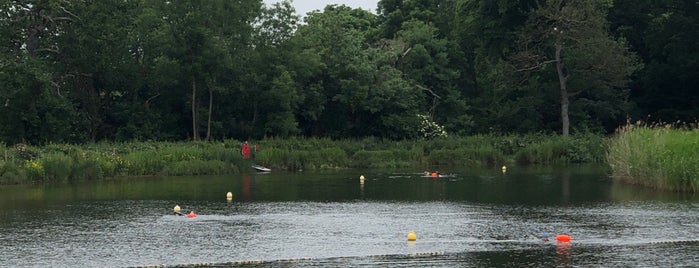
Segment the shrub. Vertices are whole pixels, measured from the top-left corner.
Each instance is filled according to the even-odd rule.
[[[73,159],[69,156],[63,153],[52,153],[45,155],[41,158],[41,162],[43,162],[46,178],[51,181],[66,182],[70,176],[72,172],[73,164]]]
[[[45,176],[44,169],[42,163],[36,160],[26,160],[24,165],[25,173],[26,176],[29,180],[34,181],[39,181],[43,180]]]
[[[13,162],[7,161],[0,161],[0,182],[8,184],[13,183],[18,183],[22,181],[22,178],[25,178],[22,167],[19,166]]]

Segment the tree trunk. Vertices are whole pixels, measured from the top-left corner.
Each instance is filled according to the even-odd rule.
[[[196,82],[194,76],[192,79],[192,89],[191,106],[192,118],[193,136],[193,140],[198,142],[199,138],[197,124],[196,103]]]
[[[207,130],[206,139],[207,141],[210,140],[211,128],[212,115],[213,99],[213,91],[210,87],[208,91],[209,93],[209,104],[208,111]]]
[[[560,39],[557,39],[555,46],[555,53],[556,67],[558,75],[560,86],[561,110],[562,134],[564,136],[569,136],[569,125],[570,125],[568,112],[569,106],[569,96],[567,88],[567,77],[563,70],[563,64],[561,58],[562,45]]]

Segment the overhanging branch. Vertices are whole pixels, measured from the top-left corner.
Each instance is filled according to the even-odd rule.
[[[522,72],[531,71],[539,69],[539,70],[544,68],[547,65],[551,63],[557,62],[557,60],[547,60],[549,61],[544,61],[536,65],[529,67],[518,69],[514,70],[517,72]]]

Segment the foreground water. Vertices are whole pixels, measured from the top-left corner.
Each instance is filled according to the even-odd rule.
[[[0,249],[3,255],[0,266],[15,267],[119,267],[152,265],[173,266],[191,264],[254,267],[357,266],[430,267],[617,266],[691,267],[699,263],[699,197],[691,195],[655,192],[611,183],[603,169],[571,167],[559,169],[510,169],[507,174],[486,170],[454,170],[448,178],[423,178],[415,171],[347,171],[328,173],[278,173],[207,177],[148,178],[70,185],[38,186],[5,186],[0,189],[2,243]],[[536,237],[545,232],[554,235],[566,232],[573,237],[572,243],[543,242]],[[200,215],[193,219],[169,214],[177,202],[185,210],[196,210]],[[408,231],[416,231],[417,241],[407,242]],[[225,199],[229,190],[235,196],[231,202]],[[363,184],[358,183],[359,174],[367,177]]]

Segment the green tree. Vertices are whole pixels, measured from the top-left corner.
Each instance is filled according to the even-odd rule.
[[[216,1],[149,1],[151,10],[155,10],[161,20],[154,30],[160,32],[152,36],[158,38],[150,41],[157,44],[153,48],[158,50],[146,52],[155,54],[155,73],[169,77],[162,86],[166,86],[171,82],[175,82],[175,89],[183,90],[188,88],[189,93],[168,91],[163,93],[174,97],[187,95],[191,118],[191,139],[200,140],[201,114],[200,110],[201,105],[200,96],[202,87],[208,94],[208,106],[205,110],[209,117],[214,114],[213,99],[217,89],[223,90],[228,87],[219,83],[230,79],[224,79],[236,65],[237,53],[245,53],[244,48],[248,46],[252,30],[251,21],[259,14],[261,5],[259,1],[250,0],[237,2],[220,0]],[[210,138],[212,119],[208,118],[206,125],[207,131],[207,139]]]
[[[247,56],[245,60],[250,68],[245,71],[244,88],[241,92],[243,99],[249,100],[238,104],[242,109],[238,113],[244,117],[240,119],[244,127],[244,137],[281,136],[288,136],[300,134],[299,124],[295,114],[303,97],[300,91],[299,76],[309,68],[313,68],[313,62],[300,57],[297,48],[291,41],[300,19],[289,1],[284,1],[264,8],[254,24],[253,41],[253,50]]]
[[[624,0],[615,0],[608,15],[614,35],[627,39],[632,49],[638,54],[644,64],[644,69],[640,71],[632,84],[631,98],[636,102],[638,110],[636,116],[643,118],[649,117],[653,120],[669,122],[678,120],[688,122],[696,120],[699,116],[699,91],[695,90],[696,86],[699,82],[699,65],[699,52],[695,45],[699,43],[697,31],[699,27],[699,5],[696,1],[684,0],[665,0],[661,1],[641,0],[636,1]]]
[[[61,80],[62,75],[56,63],[60,57],[63,46],[58,39],[63,34],[65,26],[78,18],[72,11],[76,7],[70,2],[46,1],[0,1],[0,20],[1,30],[0,41],[4,44],[0,49],[0,121],[0,140],[12,143],[22,142],[41,143],[48,141],[67,141],[76,142],[83,141],[83,136],[73,128],[80,129],[82,123],[73,103],[67,96],[66,89],[62,87]]]
[[[115,117],[115,113],[133,100],[134,89],[138,89],[143,82],[143,78],[135,67],[138,63],[137,59],[133,54],[133,43],[130,35],[133,31],[134,19],[138,11],[138,6],[136,2],[124,1],[98,1],[94,2],[82,2],[72,8],[72,12],[77,18],[63,27],[61,34],[56,37],[60,50],[60,57],[57,57],[58,83],[65,93],[79,105],[81,113],[85,119],[85,128],[91,140],[114,139],[114,133],[119,131],[119,123]]]
[[[377,23],[376,16],[364,10],[351,8],[344,6],[327,6],[323,12],[310,13],[306,18],[306,25],[300,27],[295,38],[300,45],[302,51],[319,55],[322,69],[306,81],[315,81],[304,94],[307,98],[304,103],[308,103],[314,112],[301,114],[305,120],[314,120],[309,122],[309,132],[315,135],[329,135],[335,137],[357,137],[374,135],[384,137],[399,138],[417,135],[417,115],[420,111],[419,89],[407,82],[402,73],[395,66],[399,56],[404,52],[403,47],[396,43],[376,40]],[[318,132],[319,128],[313,126],[323,126],[323,132]]]
[[[578,104],[574,108],[578,113],[578,118],[590,117],[599,120],[619,121],[624,115],[628,93],[627,84],[629,77],[639,66],[635,56],[627,50],[624,40],[611,38],[606,19],[607,1],[577,1],[547,0],[543,5],[531,13],[524,28],[521,33],[516,52],[510,60],[528,83],[534,82],[545,87],[553,87],[552,80],[546,80],[551,71],[555,72],[555,77],[559,94],[561,132],[565,137],[570,133],[570,120],[571,100],[576,99]]]
[[[495,1],[485,0],[456,0],[453,5],[454,14],[450,23],[451,39],[456,43],[463,54],[458,60],[461,72],[459,83],[471,108],[474,132],[533,132],[543,130],[545,119],[541,107],[546,101],[542,91],[539,87],[533,85],[527,88],[523,87],[513,74],[513,69],[506,59],[514,50],[520,28],[524,25],[531,10],[536,9],[538,0]],[[459,54],[450,53],[453,58]]]
[[[453,11],[453,1],[437,1],[411,0],[409,1],[379,1],[379,11],[382,19],[381,30],[383,37],[392,39],[403,46],[402,56],[395,63],[396,68],[404,74],[404,78],[422,92],[422,113],[429,114],[432,119],[443,124],[452,132],[465,134],[474,126],[467,98],[468,85],[459,85],[461,74],[462,66],[464,56],[457,43],[451,39],[452,31],[446,27],[455,15]]]

